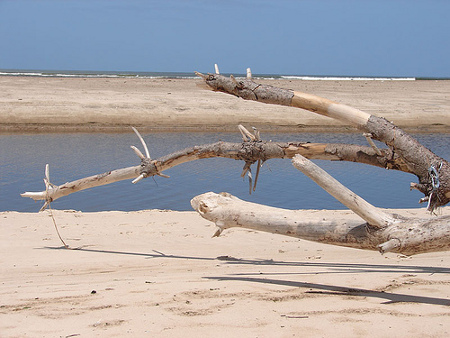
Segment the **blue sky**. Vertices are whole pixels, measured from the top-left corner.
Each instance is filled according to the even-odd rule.
[[[450,77],[450,1],[444,0],[403,1],[387,0],[347,0],[253,1],[237,0],[219,1],[193,0],[189,1],[115,0],[0,0],[0,69],[90,70],[95,71],[147,71],[174,72],[213,71],[213,64],[218,62],[221,72],[242,73],[250,66],[255,74],[339,75]]]

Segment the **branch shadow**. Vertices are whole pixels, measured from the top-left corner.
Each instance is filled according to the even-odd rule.
[[[159,258],[174,259],[195,260],[214,261],[218,258],[204,257],[187,256],[175,255],[167,255],[161,252],[156,250],[152,250],[153,253],[145,253],[133,252],[121,251],[109,250],[89,249],[83,246],[84,247],[69,248],[69,250],[73,250],[85,252],[98,253],[106,254],[123,255],[139,256],[147,258]],[[41,249],[60,250],[67,250],[67,248],[63,246],[58,247],[44,247]]]
[[[290,281],[283,280],[259,278],[245,277],[204,277],[205,279],[223,281],[239,281],[277,285],[301,288],[315,289],[320,291],[306,291],[306,293],[312,293],[328,295],[370,297],[385,299],[388,301],[381,303],[383,304],[404,303],[402,302],[436,305],[450,306],[450,299],[428,297],[411,295],[370,290],[371,289],[350,288],[332,285],[314,283]]]
[[[251,259],[240,259],[229,256],[209,257],[174,255],[168,254],[155,250],[149,253],[94,249],[83,247],[71,249],[73,250],[105,254],[139,256],[148,259],[158,258],[163,259],[173,259],[211,261],[222,261],[226,264],[234,265],[275,266],[306,267],[313,267],[331,269],[331,271],[323,271],[264,273],[264,275],[286,275],[299,274],[315,275],[320,274],[365,273],[402,273],[427,274],[431,275],[436,273],[449,274],[450,268],[441,267],[375,264],[347,263],[321,262],[280,261]],[[344,287],[332,285],[274,279],[250,277],[243,276],[261,275],[261,271],[257,273],[246,273],[236,274],[226,277],[203,277],[206,279],[222,281],[242,281],[246,282],[270,284],[301,288],[315,289],[318,291],[310,290],[305,293],[312,293],[330,295],[339,295],[382,298],[388,300],[382,304],[400,303],[404,302],[437,305],[450,306],[450,299],[410,295],[365,289]],[[63,250],[68,250],[63,246],[59,247],[43,247],[38,249]]]
[[[311,272],[315,274],[346,273],[400,273],[433,274],[437,273],[448,274],[450,273],[450,268],[441,267],[410,265],[378,264],[350,263],[306,261],[307,262],[293,261],[256,260],[240,259],[230,257],[228,264],[251,265],[285,266],[300,267],[310,267],[327,268],[331,270],[329,271]],[[284,275],[291,274],[304,274],[300,272],[294,272],[270,273],[263,273],[266,275],[273,275],[280,274]],[[252,274],[245,273],[241,274],[235,274],[236,276],[241,275],[248,276]],[[256,274],[260,275],[260,273],[254,273]]]
[[[167,254],[153,249],[151,253],[132,252],[126,251],[105,250],[89,248],[86,246],[76,248],[70,248],[74,250],[95,253],[138,256],[148,259],[160,258],[167,259],[199,260],[204,261],[221,261],[225,264],[236,265],[269,266],[292,267],[314,267],[328,269],[330,271],[288,272],[265,272],[264,275],[286,275],[293,274],[297,275],[304,274],[331,274],[354,273],[393,273],[416,274],[428,274],[430,275],[438,273],[443,274],[450,274],[450,268],[441,267],[410,265],[376,264],[348,263],[331,262],[287,261],[278,261],[270,259],[242,259],[229,256],[210,257],[175,255]],[[62,250],[68,250],[63,246],[58,247],[43,247],[39,249]],[[252,275],[261,275],[260,271],[256,273],[251,273],[233,274],[236,276],[243,275],[247,276]]]

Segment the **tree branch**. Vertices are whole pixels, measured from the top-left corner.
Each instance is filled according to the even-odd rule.
[[[339,120],[353,125],[371,135],[371,137],[386,144],[393,152],[401,157],[410,172],[414,173],[419,178],[419,185],[415,187],[426,195],[425,199],[428,203],[428,209],[433,210],[450,202],[450,164],[444,159],[436,155],[398,127],[383,118],[371,115],[360,110],[323,98],[309,94],[256,83],[250,79],[240,79],[230,78],[217,74],[211,74],[205,75],[197,72],[196,74],[204,79],[206,83],[211,89],[233,95],[248,100],[252,100],[265,103],[296,107]]]
[[[393,155],[388,149],[383,149],[380,157],[371,147],[341,144],[330,144],[299,142],[274,142],[248,141],[240,143],[220,142],[187,148],[167,155],[155,160],[149,159],[140,152],[141,165],[119,169],[84,178],[57,186],[51,185],[46,191],[36,192],[26,192],[20,195],[24,197],[29,197],[35,200],[45,200],[50,202],[75,192],[90,188],[113,183],[118,181],[158,175],[163,175],[162,172],[180,164],[204,158],[220,157],[241,160],[251,164],[260,161],[264,161],[274,158],[293,158],[297,153],[311,159],[358,162],[380,167],[399,170],[407,170],[401,160]]]
[[[446,251],[450,249],[450,216],[435,217],[431,219],[407,219],[394,215],[390,215],[396,221],[383,228],[376,228],[362,221],[347,216],[341,217],[327,213],[331,211],[312,214],[307,210],[289,210],[271,207],[244,201],[227,193],[217,193],[209,192],[195,197],[191,201],[192,207],[204,218],[215,223],[218,228],[214,236],[219,236],[225,229],[237,227],[294,237],[316,242],[368,250],[377,250],[383,253],[389,251],[409,255],[437,251]]]
[[[381,229],[394,222],[394,218],[388,215],[372,205],[351,191],[319,167],[301,155],[297,154],[292,160],[294,167],[301,171],[331,195],[358,215],[373,227]]]

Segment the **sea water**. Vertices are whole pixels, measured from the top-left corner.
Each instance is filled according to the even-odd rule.
[[[290,209],[344,209],[342,205],[294,167],[289,159],[276,159],[267,161],[262,167],[256,190],[250,196],[248,180],[240,177],[244,163],[236,160],[216,158],[198,160],[180,165],[165,171],[170,178],[157,177],[145,179],[133,185],[130,180],[119,182],[78,192],[54,201],[51,206],[56,209],[73,209],[87,212],[115,210],[127,211],[149,209],[191,210],[190,201],[193,196],[209,191],[228,192],[244,200]],[[27,191],[41,191],[45,189],[43,181],[45,164],[49,164],[51,183],[58,185],[70,181],[120,168],[139,165],[140,160],[130,148],[132,144],[143,149],[134,133],[65,133],[61,134],[0,134],[0,211],[37,212],[43,203],[20,197],[20,193]],[[409,190],[409,182],[417,182],[417,178],[411,174],[355,163],[314,160],[317,164],[349,188],[377,207],[410,208],[419,207],[418,201],[423,195],[418,192]],[[143,133],[153,159],[190,146],[212,143],[218,141],[241,142],[239,133]],[[360,134],[342,133],[319,134],[315,133],[275,134],[265,134],[261,136],[266,140],[335,143],[349,143],[367,145],[365,138]],[[446,160],[450,160],[450,134],[416,134],[416,138],[424,145]]]
[[[198,78],[194,72],[153,72],[113,71],[89,71],[45,70],[22,70],[0,69],[0,76],[22,76],[45,77],[83,78],[124,78],[169,79],[179,79]],[[297,75],[275,74],[253,74],[253,79],[276,79],[295,80],[314,81],[318,80],[345,81],[402,81],[407,81],[416,80],[416,77],[386,77],[380,76],[376,77],[362,76],[334,76],[312,75]],[[234,77],[246,77],[246,74],[234,73]],[[225,73],[221,75],[230,76]],[[436,80],[441,78],[431,78]]]

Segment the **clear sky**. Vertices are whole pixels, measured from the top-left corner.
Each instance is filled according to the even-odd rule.
[[[343,75],[437,77],[450,77],[450,1],[446,0],[272,0],[217,0],[158,0],[0,0],[0,69],[90,70],[95,71],[145,71],[174,72],[213,71],[213,63],[218,63],[222,73],[244,73],[246,68],[251,67],[254,74]]]

